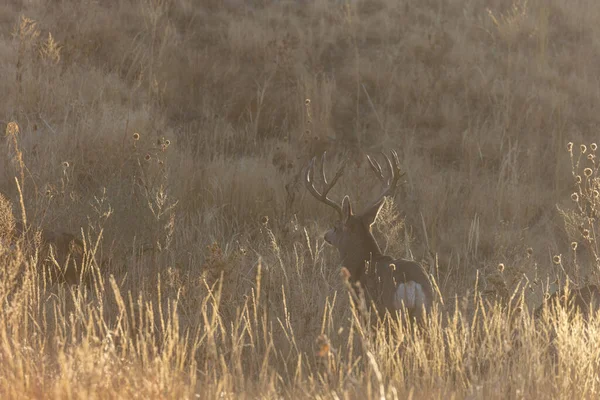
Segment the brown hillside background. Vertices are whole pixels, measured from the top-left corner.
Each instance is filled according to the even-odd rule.
[[[0,394],[4,398],[557,398],[595,398],[598,394],[600,320],[571,319],[562,311],[534,321],[529,311],[567,282],[574,287],[599,282],[600,260],[595,238],[600,186],[596,153],[600,120],[600,3],[594,0],[352,0],[81,0],[7,0],[0,6],[0,137]],[[345,157],[352,159],[331,196],[338,200],[347,193],[360,209],[380,191],[365,155],[397,149],[406,181],[385,206],[373,230],[386,253],[419,261],[435,281],[439,306],[429,325],[416,331],[391,320],[371,329],[350,304],[337,253],[322,240],[334,220],[333,211],[310,196],[302,184],[302,170],[312,157],[326,152],[330,174]]]

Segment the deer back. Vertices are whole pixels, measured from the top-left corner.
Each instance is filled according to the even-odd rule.
[[[363,284],[367,291],[369,298],[375,302],[381,312],[388,311],[393,312],[406,310],[410,316],[420,319],[422,311],[429,312],[433,299],[433,289],[430,281],[419,263],[404,259],[394,259],[388,256],[383,256],[372,260],[364,275]]]

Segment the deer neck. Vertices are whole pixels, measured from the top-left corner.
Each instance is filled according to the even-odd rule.
[[[384,256],[383,255],[375,239],[372,235],[369,235],[368,239],[363,242],[360,246],[355,246],[347,250],[343,253],[341,255],[343,265],[350,270],[352,278],[356,281],[361,279],[365,270],[367,261],[375,263]]]

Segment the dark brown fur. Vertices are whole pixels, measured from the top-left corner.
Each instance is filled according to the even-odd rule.
[[[550,296],[534,311],[534,316],[537,318],[541,317],[546,307],[558,304],[563,307],[567,307],[575,312],[581,312],[585,318],[591,313],[597,312],[600,308],[600,289],[595,284],[591,284],[578,289],[572,288],[568,290],[568,296],[565,289],[561,289]]]

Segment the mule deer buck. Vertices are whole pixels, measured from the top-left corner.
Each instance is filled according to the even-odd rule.
[[[361,213],[355,215],[348,194],[343,199],[341,205],[330,199],[328,195],[343,173],[347,160],[341,164],[331,182],[327,179],[325,169],[325,154],[323,152],[320,173],[324,186],[320,191],[315,187],[314,174],[316,157],[311,160],[306,169],[304,182],[308,190],[316,199],[332,208],[337,212],[339,219],[335,224],[324,236],[325,241],[337,249],[341,257],[342,264],[350,273],[349,279],[355,289],[360,286],[367,302],[374,304],[381,315],[387,311],[393,314],[399,311],[402,315],[422,322],[424,315],[430,311],[433,299],[433,291],[431,283],[421,266],[416,262],[404,259],[397,259],[383,254],[372,232],[372,227],[385,201],[385,197],[393,194],[402,175],[397,153],[392,151],[391,158],[384,154],[388,172],[387,176],[378,161],[367,155],[370,167],[383,186],[383,192]]]
[[[545,308],[557,305],[562,307],[566,307],[567,311],[581,312],[584,318],[586,318],[591,314],[596,313],[600,308],[600,289],[595,284],[591,284],[578,289],[573,288],[568,290],[564,288],[556,292],[547,298],[534,312],[534,316],[537,318],[541,317]]]

